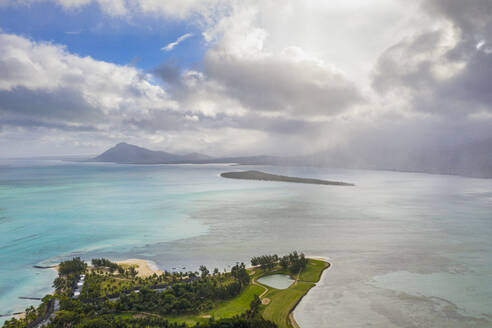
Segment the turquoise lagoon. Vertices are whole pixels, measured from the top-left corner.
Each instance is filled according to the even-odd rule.
[[[324,186],[224,179],[219,177],[220,172],[253,168],[248,166],[212,165],[151,165],[147,166],[77,163],[53,161],[0,161],[0,314],[18,312],[36,301],[19,300],[19,296],[39,297],[50,291],[54,270],[33,269],[33,265],[51,265],[75,255],[87,259],[100,255],[114,259],[141,258],[152,260],[162,269],[183,268],[194,271],[201,264],[222,269],[241,261],[248,262],[251,256],[267,253],[283,254],[295,249],[303,251],[308,255],[328,258],[332,265],[324,274],[319,284],[309,292],[293,313],[302,328],[323,327],[325,322],[343,322],[343,327],[420,327],[492,327],[492,180],[454,176],[378,171],[283,167],[254,167],[271,173],[352,182],[356,187]]]
[[[179,168],[139,167],[103,165],[78,165],[62,163],[46,163],[42,166],[32,167],[17,167],[20,163],[16,162],[14,167],[4,167],[0,169],[0,307],[3,313],[20,311],[32,301],[18,299],[19,296],[40,297],[51,290],[50,282],[57,274],[52,270],[33,269],[34,265],[47,266],[55,264],[62,260],[75,256],[86,258],[90,255],[111,251],[124,254],[136,246],[194,236],[207,232],[206,226],[189,218],[185,213],[194,194],[199,193],[206,183],[201,183],[196,187],[192,184],[201,178],[190,174],[186,177],[190,183],[180,181]]]

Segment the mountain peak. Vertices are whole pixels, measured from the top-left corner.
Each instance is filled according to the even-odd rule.
[[[154,151],[124,142],[120,142],[100,155],[90,161],[101,162],[125,163],[130,164],[155,164],[188,163],[208,159],[211,157],[197,153],[182,155],[174,154],[161,151]]]
[[[130,144],[129,144],[125,142],[121,142],[117,144],[112,148],[114,148],[119,147],[117,148],[130,147],[137,147],[137,146]]]

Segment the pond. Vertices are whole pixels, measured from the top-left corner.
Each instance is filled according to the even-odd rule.
[[[256,280],[260,283],[277,289],[285,289],[289,287],[294,281],[294,280],[290,278],[290,276],[282,274],[272,274],[274,275],[270,275],[262,277]]]

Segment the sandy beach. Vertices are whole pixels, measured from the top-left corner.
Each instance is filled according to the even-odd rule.
[[[25,319],[26,315],[26,313],[24,312],[20,313],[18,313],[14,315],[14,319],[15,317],[18,321],[19,320]]]
[[[143,278],[153,275],[155,273],[158,275],[165,273],[163,271],[158,269],[157,267],[152,261],[140,259],[128,259],[120,261],[113,261],[117,264],[130,267],[130,266],[134,266],[137,272],[137,276]],[[53,267],[54,270],[58,271],[59,267],[58,265]],[[95,269],[91,266],[89,266],[89,270]]]
[[[122,265],[135,266],[135,268],[138,273],[138,277],[144,278],[153,275],[155,272],[158,276],[159,275],[163,273],[163,271],[155,268],[155,265],[154,265],[149,261],[141,259],[126,259],[128,260],[118,261],[116,262],[117,264]]]

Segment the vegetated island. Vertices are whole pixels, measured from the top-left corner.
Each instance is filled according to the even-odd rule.
[[[354,186],[354,184],[336,181],[331,181],[318,179],[306,178],[293,177],[271,174],[259,171],[253,170],[249,170],[247,171],[233,172],[229,172],[221,173],[221,177],[234,179],[257,180],[266,181],[289,182],[295,183],[316,184],[325,185],[348,186]]]
[[[23,317],[10,319],[4,323],[4,328],[56,328],[60,327],[83,328],[113,327],[118,328],[184,328],[188,327],[207,328],[292,328],[298,327],[291,313],[305,294],[320,280],[322,273],[330,265],[323,260],[306,258],[303,254],[295,251],[285,256],[265,255],[251,258],[252,267],[247,269],[244,263],[234,265],[229,272],[221,272],[216,268],[211,272],[204,266],[200,266],[199,272],[173,272],[153,270],[142,260],[130,260],[122,262],[113,262],[107,259],[92,259],[90,267],[78,257],[58,264],[58,276],[54,281],[55,292],[42,298],[42,302],[37,308],[31,307],[27,309]],[[292,283],[284,289],[278,289],[259,283],[257,279],[274,274],[284,275],[291,279]]]

